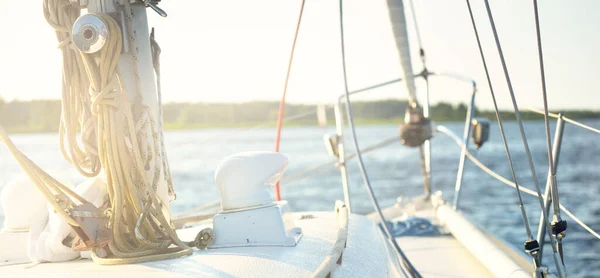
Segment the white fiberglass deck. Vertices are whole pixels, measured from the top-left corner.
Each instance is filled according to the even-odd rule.
[[[432,237],[420,236],[409,236],[397,238],[399,244],[410,260],[411,262],[423,277],[495,277],[482,264],[451,235],[433,236]]]
[[[531,277],[528,273],[533,273],[531,263],[522,256],[503,243],[471,223],[472,230],[460,231],[462,237],[486,237],[477,244],[493,244],[489,250],[492,262],[497,259],[492,266],[482,264],[491,260],[485,260],[475,255],[452,234],[447,229],[451,223],[440,223],[440,221],[450,221],[448,217],[442,220],[437,210],[443,209],[444,205],[437,208],[430,207],[428,203],[425,208],[417,209],[412,208],[408,209],[395,206],[387,208],[383,212],[386,218],[395,221],[402,221],[406,215],[428,219],[437,225],[441,225],[443,235],[431,236],[401,236],[396,238],[399,244],[411,262],[423,277]],[[462,214],[458,213],[454,215],[462,219]],[[369,219],[376,219],[375,215],[371,214]]]
[[[25,265],[0,266],[0,277],[129,277],[309,277],[319,266],[325,257],[330,254],[337,232],[336,214],[332,212],[304,212],[294,214],[296,225],[302,228],[304,235],[296,247],[247,247],[212,249],[196,251],[191,256],[178,259],[131,265],[103,266],[95,264],[88,259],[62,263],[44,263],[27,269]],[[397,238],[401,247],[413,264],[423,277],[495,277],[497,273],[493,273],[459,241],[451,234],[431,236],[402,236]],[[388,255],[390,251],[386,246],[379,228],[369,218],[358,215],[350,215],[347,246],[343,253],[342,264],[334,273],[332,277],[395,277],[397,273],[390,267]],[[192,240],[198,231],[212,224],[209,220],[191,228],[177,230],[181,238],[187,241]],[[404,213],[398,208],[389,208],[384,211],[390,219],[399,220],[398,215]],[[415,216],[433,219],[434,215],[433,208],[411,213]],[[501,256],[514,259],[519,256],[506,251]]]
[[[317,269],[325,257],[330,253],[338,231],[336,216],[333,212],[308,212],[293,214],[297,217],[296,224],[302,228],[304,235],[297,247],[249,247],[214,249],[195,251],[193,255],[178,259],[131,265],[103,266],[95,264],[89,260],[82,260],[60,263],[43,263],[26,270],[25,265],[16,265],[0,267],[0,277],[109,277],[113,278],[122,277],[277,277],[308,277]],[[343,257],[342,266],[337,269],[334,276],[339,277],[388,277],[387,252],[378,228],[364,216],[351,215],[349,222],[349,238]],[[208,222],[203,225],[177,231],[183,240],[192,240],[198,231],[205,227]],[[307,219],[299,220],[302,215]]]

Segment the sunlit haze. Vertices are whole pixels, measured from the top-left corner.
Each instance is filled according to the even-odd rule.
[[[237,102],[280,99],[300,1],[216,1],[164,0],[160,5],[170,16],[162,19],[149,9],[150,25],[156,28],[157,39],[162,48],[163,97],[166,102]],[[597,95],[600,88],[600,38],[598,34],[600,1],[540,1],[541,24],[545,55],[550,108],[565,108],[600,109],[600,99]],[[6,100],[60,99],[61,69],[61,56],[53,30],[45,22],[40,1],[0,0],[0,81],[0,97]],[[293,103],[331,103],[343,90],[340,49],[338,1],[307,0],[288,92],[288,100]],[[476,105],[490,110],[492,103],[465,2],[461,0],[416,1],[416,12],[430,71],[451,72],[476,78],[480,89]],[[345,20],[349,82],[350,89],[357,89],[401,77],[401,71],[384,0],[367,1],[345,0]],[[542,107],[532,2],[519,0],[492,0],[491,4],[518,100],[521,106]],[[472,2],[501,108],[509,108],[511,103],[482,0]],[[467,102],[470,88],[458,82],[435,78],[432,83],[432,101]],[[401,83],[374,91],[363,98],[406,98],[406,91]],[[408,12],[414,68],[419,72],[418,45],[411,16]],[[424,95],[423,84],[419,83],[419,96]]]

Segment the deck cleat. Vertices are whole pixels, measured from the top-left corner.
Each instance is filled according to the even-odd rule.
[[[296,226],[287,201],[275,201],[271,194],[271,186],[278,182],[288,166],[288,158],[280,153],[274,152],[246,152],[230,156],[222,161],[215,171],[215,182],[221,196],[221,211],[213,217],[213,226],[214,232],[210,235],[211,239],[207,239],[206,244],[209,249],[238,247],[261,246],[295,247],[303,234],[301,228]]]

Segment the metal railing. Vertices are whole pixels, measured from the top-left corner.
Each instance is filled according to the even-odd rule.
[[[344,122],[341,107],[345,102],[345,93],[338,97],[336,104],[334,105],[337,142],[337,147],[338,167],[340,171],[341,178],[344,195],[344,199],[349,211],[351,211],[351,201],[350,188],[348,182],[348,174],[345,165],[346,162],[344,140]],[[465,126],[464,143],[468,146],[471,122],[474,116],[475,106],[475,98],[477,90],[476,82],[470,78],[456,74],[447,73],[425,72],[415,75],[415,77],[443,77],[469,83],[473,86],[465,122]],[[431,193],[430,183],[431,177],[431,147],[426,147],[421,153],[421,161],[425,168],[424,174],[425,178],[424,186],[426,196]],[[348,95],[354,95],[372,90],[378,88],[397,83],[403,80],[399,78],[390,81],[352,91]],[[461,187],[462,177],[464,169],[464,158],[461,158],[459,169],[457,174],[456,191],[455,196],[459,196]],[[427,97],[424,106],[429,108],[429,97]],[[455,208],[459,197],[455,197]],[[466,150],[466,146],[463,151],[463,157]],[[426,143],[430,142],[427,139]]]

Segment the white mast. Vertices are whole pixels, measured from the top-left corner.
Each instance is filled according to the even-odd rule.
[[[410,48],[407,29],[406,17],[405,17],[403,0],[387,0],[388,10],[397,49],[400,59],[404,79],[408,92],[409,102],[412,103],[417,101],[413,70],[410,54]]]
[[[111,15],[122,24],[123,40],[123,51],[119,58],[118,71],[130,102],[133,103],[134,122],[138,122],[142,115],[143,107],[146,107],[152,121],[153,130],[158,130],[159,119],[156,81],[154,75],[146,6],[138,1],[130,1],[131,13],[129,17],[125,9],[117,7],[114,0],[89,0],[87,5],[88,13],[102,13]],[[160,165],[156,192],[168,211],[165,216],[170,218],[169,195],[168,184],[166,180],[165,170],[162,163],[156,163],[156,159],[163,159],[157,155],[161,151],[154,149],[153,135],[151,130],[146,130],[148,136],[145,136],[146,144],[152,157],[148,165]],[[152,183],[156,177],[152,168],[147,170],[147,179]],[[128,19],[132,28],[126,28]],[[122,3],[129,0],[120,0],[116,2]],[[131,44],[131,39],[135,45],[135,50]]]

